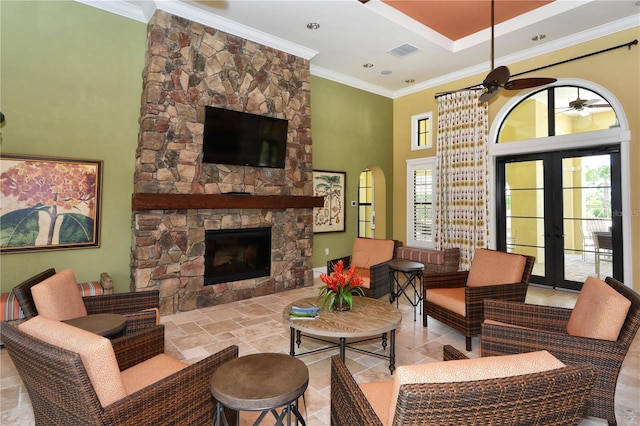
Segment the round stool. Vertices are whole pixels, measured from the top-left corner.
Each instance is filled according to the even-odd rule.
[[[274,353],[258,353],[237,358],[221,365],[214,373],[211,378],[210,387],[213,397],[218,400],[216,426],[220,426],[221,419],[226,426],[227,424],[223,411],[224,407],[241,411],[263,411],[254,424],[258,424],[270,411],[276,419],[276,424],[281,425],[286,414],[287,424],[291,424],[291,412],[296,417],[296,423],[306,424],[298,409],[298,398],[303,395],[308,385],[309,374],[307,366],[301,361],[289,355]],[[278,407],[284,407],[281,413],[276,412]]]

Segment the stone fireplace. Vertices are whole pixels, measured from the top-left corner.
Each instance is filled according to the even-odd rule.
[[[312,172],[309,61],[158,10],[149,23],[145,67],[143,73],[143,90],[133,198],[131,270],[133,291],[160,289],[162,314],[174,313],[312,285],[312,207],[323,204],[312,196]],[[202,164],[203,114],[206,105],[288,119],[286,167],[282,169]],[[269,275],[209,285],[204,285],[206,231],[267,228],[271,230]],[[227,195],[234,192],[249,192],[250,195]]]

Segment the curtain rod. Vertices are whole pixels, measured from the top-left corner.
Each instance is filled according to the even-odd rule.
[[[616,46],[608,48],[576,57],[562,61],[547,65],[536,68],[511,75],[513,77],[536,71],[559,65],[585,58],[607,52],[624,47],[627,47],[629,51],[632,46],[638,44],[638,40],[636,38],[635,40]]]
[[[566,60],[543,66],[511,75],[511,77],[514,77],[533,72],[570,62],[585,58],[607,52],[624,47],[627,47],[629,51],[633,45],[637,45],[639,40],[635,39],[635,40],[619,45],[572,58]],[[480,84],[467,87],[459,90],[478,90],[485,88]],[[451,92],[440,94],[435,96],[436,99],[447,94],[451,93]]]

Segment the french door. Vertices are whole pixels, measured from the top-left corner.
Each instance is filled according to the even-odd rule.
[[[623,246],[621,203],[620,153],[618,146],[589,149],[527,154],[497,158],[496,177],[497,211],[497,246],[500,250],[537,256],[531,282],[557,287],[579,290],[588,275],[611,276],[623,280],[622,250]]]

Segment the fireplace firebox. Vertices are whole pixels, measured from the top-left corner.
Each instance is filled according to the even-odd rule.
[[[266,276],[270,276],[271,256],[271,228],[251,228],[220,230],[205,230],[205,268],[204,285],[210,285]]]

